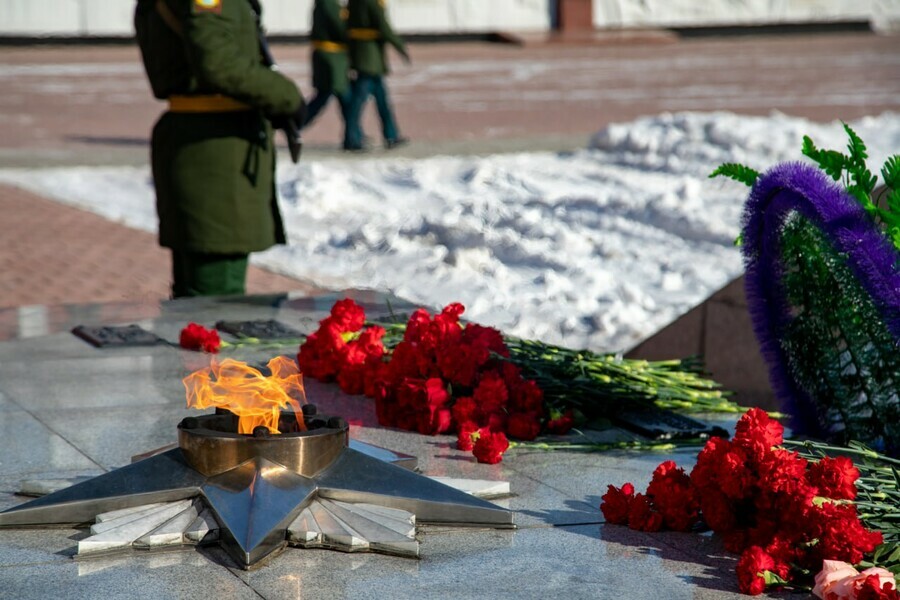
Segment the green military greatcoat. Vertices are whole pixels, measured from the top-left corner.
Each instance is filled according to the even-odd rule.
[[[310,37],[314,49],[312,57],[313,85],[320,93],[333,93],[338,96],[342,96],[349,90],[349,59],[347,53],[347,33],[345,21],[341,14],[342,9],[336,0],[316,0]]]
[[[391,43],[402,55],[408,56],[403,40],[392,30],[385,12],[384,0],[349,0],[347,27],[350,40],[349,47],[351,66],[358,72],[370,75],[383,76],[389,72],[384,43]]]
[[[242,110],[202,110],[195,112],[166,112],[153,127],[151,150],[153,176],[156,189],[160,245],[184,252],[219,254],[247,254],[286,241],[275,197],[275,152],[270,118],[293,114],[304,101],[294,83],[262,63],[257,18],[250,0],[164,0],[170,18],[164,18],[154,0],[138,0],[135,16],[136,35],[147,74],[155,97],[224,95],[245,105]]]

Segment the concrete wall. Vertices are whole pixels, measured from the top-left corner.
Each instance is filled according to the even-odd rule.
[[[900,19],[900,0],[593,0],[593,20],[595,28],[678,27],[747,25],[846,21],[869,21],[876,30],[896,30]]]
[[[761,355],[748,310],[742,276],[728,284],[705,301],[626,353],[626,357],[650,360],[663,360],[693,356],[702,356],[707,370],[713,379],[735,394],[733,400],[744,406],[758,406],[767,410],[779,410],[780,406],[770,385],[768,369]]]
[[[599,29],[680,26],[739,25],[828,21],[853,21],[870,20],[877,29],[900,30],[900,0],[585,0],[591,3],[594,27]],[[388,8],[396,30],[405,33],[483,33],[492,31],[533,32],[548,31],[554,24],[557,0],[388,0]],[[0,0],[0,36],[131,36],[134,0]],[[271,34],[303,35],[308,32],[313,0],[264,0],[266,27]]]
[[[479,33],[502,30],[507,31],[547,31],[551,25],[551,10],[554,0],[389,0],[388,8],[393,24],[398,31],[406,33]],[[0,0],[0,35],[13,36],[131,36],[134,0]],[[305,35],[309,29],[313,0],[263,0],[265,26],[271,34]]]

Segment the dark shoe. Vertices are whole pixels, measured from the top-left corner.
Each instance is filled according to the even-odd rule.
[[[403,146],[409,144],[409,138],[403,137],[399,137],[385,141],[385,148],[389,150]]]
[[[342,149],[347,152],[364,152],[368,150],[367,146],[359,145],[352,145],[345,144]]]

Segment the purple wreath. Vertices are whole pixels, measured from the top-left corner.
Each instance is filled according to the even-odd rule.
[[[753,186],[742,216],[743,254],[746,273],[745,288],[754,331],[769,369],[770,381],[777,396],[794,418],[792,425],[797,433],[813,433],[808,426],[817,422],[814,402],[795,380],[779,339],[792,318],[783,281],[784,265],[781,255],[781,233],[786,218],[793,212],[799,213],[822,232],[835,250],[846,256],[847,265],[869,296],[900,351],[900,257],[897,250],[867,214],[860,203],[815,167],[800,163],[784,163],[774,167],[760,177]]]

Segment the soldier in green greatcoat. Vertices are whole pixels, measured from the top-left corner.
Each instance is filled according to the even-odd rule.
[[[347,118],[347,133],[344,146],[346,150],[363,150],[363,136],[360,121],[364,106],[370,95],[374,97],[381,122],[386,148],[390,149],[409,142],[406,138],[400,136],[389,100],[383,77],[389,72],[385,44],[391,44],[408,63],[410,58],[403,41],[392,29],[385,13],[385,0],[349,0],[347,21],[351,69],[356,72],[351,91],[352,100]]]
[[[347,32],[344,11],[336,0],[315,0],[310,37],[313,49],[312,58],[312,79],[316,94],[308,104],[305,125],[309,125],[326,105],[332,96],[336,97],[340,104],[342,116],[346,124],[347,115],[350,105],[349,59],[347,52]]]
[[[258,0],[138,0],[135,15],[136,36],[154,96],[168,101],[168,109],[154,125],[151,142],[151,165],[156,192],[160,245],[173,251],[173,296],[244,294],[248,254],[286,241],[275,194],[275,153],[271,120],[293,118],[301,122],[305,104],[296,84],[264,63],[260,42]]]

